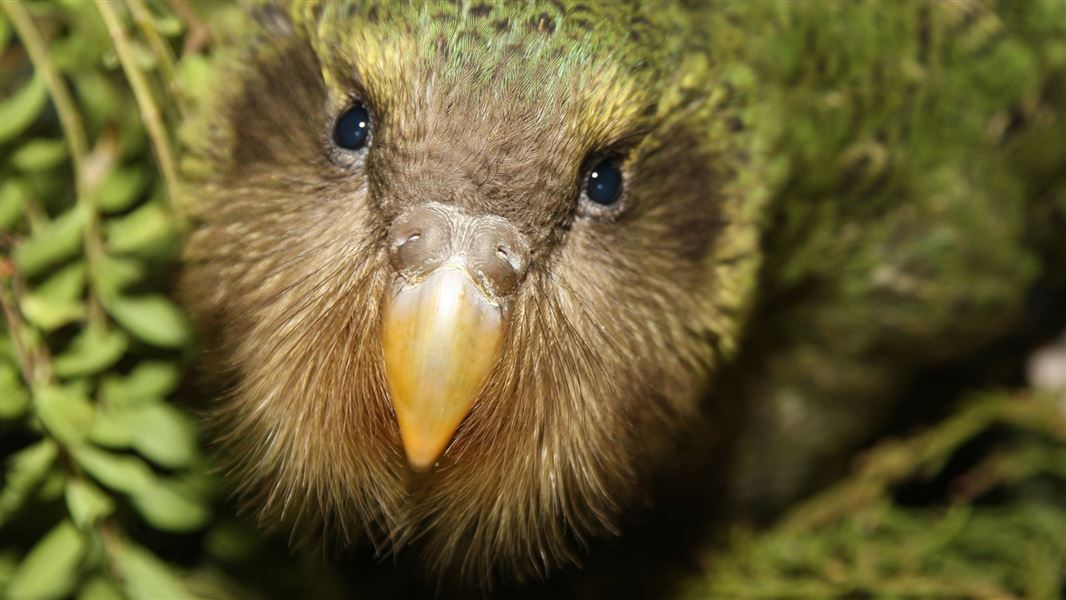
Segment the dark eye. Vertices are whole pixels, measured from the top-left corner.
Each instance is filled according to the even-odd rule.
[[[366,146],[370,132],[370,114],[364,105],[357,104],[346,111],[337,119],[334,130],[334,140],[337,145],[348,150],[359,150]]]
[[[586,195],[592,202],[602,205],[611,205],[617,201],[622,191],[622,175],[616,160],[612,159],[607,159],[596,164],[589,173],[586,182]]]

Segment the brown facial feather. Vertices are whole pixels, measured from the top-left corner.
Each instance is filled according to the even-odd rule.
[[[756,210],[742,210],[735,184],[738,164],[727,142],[709,143],[704,132],[732,116],[727,106],[712,112],[711,100],[680,85],[669,90],[674,106],[654,94],[616,123],[587,118],[599,108],[581,99],[603,97],[575,90],[610,83],[596,78],[531,91],[529,83],[544,78],[532,63],[527,78],[488,88],[460,69],[447,77],[433,70],[435,57],[411,63],[407,78],[386,92],[360,82],[357,59],[333,52],[329,69],[302,29],[284,24],[233,64],[229,86],[207,118],[215,133],[199,150],[201,161],[211,163],[211,175],[200,179],[182,286],[187,302],[204,323],[216,324],[217,353],[234,385],[220,411],[220,429],[243,495],[266,524],[291,526],[297,538],[312,540],[329,530],[347,543],[365,534],[384,552],[415,544],[431,571],[476,579],[545,574],[552,566],[577,560],[573,547],[615,528],[621,510],[635,501],[641,477],[656,467],[673,434],[694,411],[716,357],[718,340],[735,338],[747,289],[741,282],[754,260],[722,262],[721,257],[749,256],[756,239],[726,244],[728,229],[750,228]],[[530,271],[505,307],[511,321],[499,360],[437,468],[416,478],[407,470],[384,377],[381,344],[381,300],[393,274],[385,253],[386,228],[406,209],[428,202],[456,206],[466,213],[504,216],[526,236],[533,250]],[[604,152],[622,156],[626,186],[618,208],[599,212],[580,199],[585,167]],[[370,148],[358,156],[341,151],[330,142],[334,119],[355,98],[364,98],[374,112]],[[609,54],[592,58],[606,72],[615,67]]]

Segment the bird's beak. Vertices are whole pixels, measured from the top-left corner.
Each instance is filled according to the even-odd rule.
[[[456,430],[472,408],[483,382],[496,361],[504,334],[505,324],[499,306],[489,301],[473,282],[467,269],[461,264],[449,263],[436,270],[416,285],[402,289],[388,298],[384,306],[383,341],[386,377],[408,462],[414,470],[424,470],[431,467],[450,442]]]

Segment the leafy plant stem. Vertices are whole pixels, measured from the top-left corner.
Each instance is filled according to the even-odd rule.
[[[70,147],[75,172],[79,183],[83,185],[83,166],[88,144],[82,118],[73,100],[56,67],[50,59],[45,42],[21,0],[12,0],[2,3],[3,10],[7,13],[35,68],[43,76],[45,85],[53,101],[65,136]]]
[[[24,380],[29,383],[37,381],[47,382],[50,378],[50,374],[47,369],[41,370],[22,339],[23,323],[16,309],[6,280],[13,280],[15,276],[15,270],[13,262],[6,258],[0,259],[0,268],[3,272],[3,276],[0,280],[0,309],[2,309],[4,321],[10,333],[19,368]]]
[[[151,140],[155,155],[167,187],[170,198],[174,196],[179,188],[168,135],[159,109],[153,98],[148,81],[136,63],[127,33],[119,17],[116,13],[114,5],[106,0],[95,0],[95,4],[105,24],[115,50],[134,95],[140,111],[141,119]]]
[[[125,0],[135,22],[150,45],[156,56],[160,61],[167,83],[168,90],[173,94],[179,113],[183,115],[187,112],[187,108],[184,96],[178,82],[177,70],[175,66],[175,59],[170,47],[156,28],[149,10],[143,0]]]
[[[91,174],[87,168],[88,143],[83,120],[66,85],[49,56],[45,42],[21,0],[13,0],[3,4],[35,68],[43,76],[46,87],[56,109],[64,135],[70,148],[73,167],[75,174],[75,189],[78,202],[86,213],[84,244],[90,270],[103,253],[103,244],[99,229],[99,215],[91,204],[90,191],[102,178],[102,174]],[[88,321],[91,326],[101,325],[107,318],[96,294],[90,292],[88,304]]]

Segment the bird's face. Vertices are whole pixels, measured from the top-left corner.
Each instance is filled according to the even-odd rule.
[[[685,45],[685,22],[675,10],[597,4],[580,9],[556,2],[538,6],[325,2],[262,11],[260,41],[221,64],[226,84],[198,121],[204,136],[193,152],[199,199],[186,252],[185,293],[197,314],[219,326],[220,350],[235,379],[223,426],[246,492],[268,521],[293,521],[302,535],[327,527],[347,538],[366,531],[380,548],[420,542],[432,567],[456,565],[467,575],[539,573],[571,557],[572,543],[613,528],[620,510],[633,498],[641,475],[654,468],[681,422],[693,415],[721,354],[735,342],[756,263],[757,186],[743,184],[751,163],[738,100],[700,52]]]

